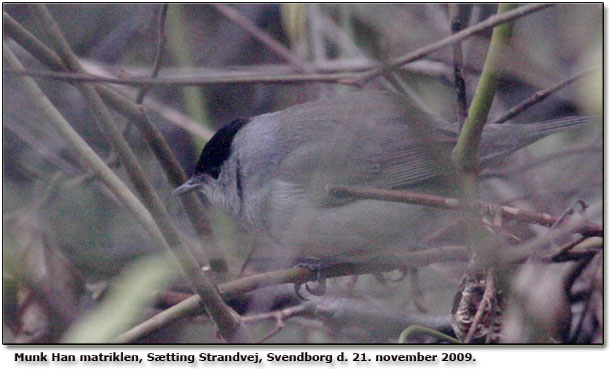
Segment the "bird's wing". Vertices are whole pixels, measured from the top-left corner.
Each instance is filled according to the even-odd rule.
[[[305,144],[300,145],[283,159],[275,176],[271,190],[275,199],[291,199],[297,203],[306,197],[320,205],[337,205],[350,200],[333,198],[326,193],[325,188],[326,184],[353,185],[388,189],[409,187],[423,182],[439,175],[444,164],[440,162],[440,158],[448,159],[448,149],[452,147],[455,137],[442,131],[434,130],[432,137],[421,137],[409,126],[397,119],[385,118],[385,122],[373,122],[359,127],[339,124],[333,129],[325,131],[324,135]]]

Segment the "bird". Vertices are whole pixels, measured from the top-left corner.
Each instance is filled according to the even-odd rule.
[[[297,260],[304,257],[341,262],[357,262],[376,255],[391,255],[396,252],[422,247],[422,240],[445,214],[439,210],[416,205],[332,196],[327,190],[327,185],[348,185],[388,189],[402,189],[439,195],[456,193],[451,177],[450,153],[458,138],[458,124],[444,122],[433,117],[403,95],[387,91],[369,90],[305,103],[247,119],[238,118],[219,130],[204,147],[193,174],[186,182],[172,192],[177,195],[192,191],[201,191],[212,205],[222,210],[256,239],[255,254],[270,258],[283,256],[283,260]],[[527,124],[508,123],[485,125],[479,149],[480,166],[486,167],[511,153],[548,135],[593,121],[592,117],[575,116]]]

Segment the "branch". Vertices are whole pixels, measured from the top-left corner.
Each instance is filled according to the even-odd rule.
[[[328,278],[359,274],[368,274],[396,269],[415,268],[441,262],[447,262],[468,261],[467,249],[463,247],[444,247],[404,253],[403,255],[384,258],[364,264],[335,264],[330,268],[321,270],[320,273],[303,267],[262,273],[221,284],[217,287],[224,299],[229,300],[242,294],[266,287],[288,283],[297,284],[302,284],[309,281],[315,281],[321,278]],[[167,309],[117,337],[113,343],[129,343],[146,336],[166,326],[177,319],[197,313],[201,311],[199,304],[200,300],[199,296],[193,295],[187,299]]]
[[[456,94],[457,107],[456,109],[458,126],[460,131],[467,116],[467,100],[465,86],[463,60],[462,42],[458,42],[451,45],[452,53],[452,57],[454,68],[454,82]],[[451,29],[452,34],[458,33],[463,27],[461,21],[461,8],[466,5],[452,4],[448,4],[449,10]]]
[[[159,9],[158,18],[158,39],[156,53],[154,60],[153,65],[150,76],[152,78],[156,78],[160,69],[163,55],[164,48],[167,38],[165,32],[165,24],[167,13],[168,8],[168,4],[162,4]],[[136,100],[136,104],[141,104],[149,88],[143,87],[138,93]]]
[[[299,71],[311,74],[316,71],[309,65],[305,63],[293,54],[291,50],[290,50],[270,36],[245,16],[233,7],[223,4],[211,4],[214,8],[234,23],[245,30],[258,40],[268,47],[272,51],[296,67]]]
[[[511,36],[512,28],[512,22],[496,27],[493,31],[492,37],[480,79],[472,102],[469,109],[468,116],[461,131],[454,149],[452,153],[452,160],[459,172],[463,173],[472,172],[477,169],[479,165],[478,150],[482,132],[493,100],[495,95],[498,82],[498,74],[501,50],[508,42]],[[511,7],[515,5],[507,4],[500,4],[498,10],[498,16],[505,12],[509,15]],[[464,189],[468,192],[475,194],[476,190]],[[476,182],[472,179],[472,183]],[[476,194],[473,198],[477,198]]]
[[[165,240],[154,221],[149,212],[128,188],[84,140],[80,136],[70,125],[45,95],[36,83],[30,78],[24,78],[22,81],[24,86],[23,90],[40,110],[48,117],[49,121],[69,144],[78,152],[80,158],[90,166],[96,172],[99,177],[117,197],[121,200],[124,205],[135,217],[156,242],[163,245],[167,244]],[[3,42],[3,59],[13,68],[22,68],[22,65],[10,49]]]
[[[3,29],[4,33],[12,38],[34,57],[41,61],[54,71],[61,71],[65,69],[63,62],[56,53],[49,48],[25,28],[4,11],[3,12]]]
[[[354,74],[348,73],[318,74],[288,74],[280,75],[276,74],[226,75],[158,78],[142,77],[133,77],[111,78],[93,75],[85,73],[57,72],[33,71],[3,69],[3,72],[12,74],[25,75],[42,78],[60,80],[71,82],[84,82],[117,84],[121,85],[146,86],[160,85],[161,86],[199,86],[213,84],[221,84],[240,83],[244,84],[261,83],[276,83],[281,84],[314,82],[329,83],[348,85],[355,85],[354,78]]]
[[[486,278],[485,288],[478,307],[472,320],[468,331],[463,343],[469,344],[473,338],[474,334],[478,331],[479,326],[483,318],[487,308],[489,309],[488,313],[492,315],[495,308],[494,303],[495,294],[497,293],[494,281],[495,276],[492,268],[489,268],[486,274],[485,280]],[[492,322],[488,322],[491,328],[495,325],[493,320]],[[490,338],[490,333],[488,335]]]
[[[134,123],[140,131],[159,162],[171,186],[176,187],[185,182],[187,177],[160,131],[148,119],[139,105],[133,103],[130,99],[103,85],[94,86],[104,101],[114,110],[118,112]],[[22,47],[48,67],[54,70],[67,70],[59,56],[40,41],[32,34],[11,18],[7,13],[3,12],[4,32],[18,42]],[[189,193],[180,199],[192,225],[200,238],[202,249],[208,251],[210,260],[217,263],[222,271],[227,269],[222,252],[215,248],[210,247],[211,242],[204,242],[210,235],[209,222],[198,197],[193,193]]]
[[[359,84],[363,84],[391,69],[395,69],[403,65],[419,59],[442,48],[455,43],[498,25],[524,16],[551,6],[554,4],[529,4],[508,12],[490,17],[486,20],[446,38],[423,47],[400,57],[386,61],[383,65],[362,74],[355,83]]]
[[[540,102],[548,97],[552,94],[578,80],[594,71],[594,69],[589,69],[579,73],[548,88],[538,91],[533,95],[510,109],[504,114],[493,122],[493,124],[500,124],[509,120],[520,114],[532,106]]]
[[[321,270],[319,274],[306,268],[295,268],[263,273],[220,284],[217,288],[225,300],[232,299],[242,294],[268,287],[288,283],[300,284],[310,281],[314,281],[321,277],[328,278],[359,274],[367,274],[387,271],[395,269],[405,269],[421,267],[442,262],[455,262],[468,261],[469,255],[467,248],[463,247],[442,247],[405,253],[374,263],[369,263],[365,265],[337,264],[327,269]],[[194,295],[159,313],[137,326],[118,336],[113,342],[119,344],[132,343],[167,326],[178,319],[201,312],[199,296]],[[539,240],[513,248],[499,250],[501,257],[498,262],[505,265],[525,262],[539,244]],[[602,238],[596,238],[599,243],[592,243],[598,248],[602,243]],[[421,323],[411,322],[411,324],[423,324]]]
[[[550,227],[558,222],[559,217],[544,213],[537,212],[529,210],[500,205],[479,200],[467,201],[469,200],[443,197],[433,195],[416,193],[408,191],[390,190],[351,186],[327,185],[327,192],[332,195],[340,197],[349,197],[363,199],[372,199],[385,201],[400,202],[421,205],[436,208],[472,212],[483,215],[489,214],[491,209],[498,209],[504,218],[510,220],[515,220]],[[587,224],[580,228],[580,233],[588,235],[602,235],[602,227],[594,224]]]
[[[238,314],[226,305],[216,290],[214,285],[204,273],[190,251],[183,242],[173,224],[163,204],[151,185],[132,151],[118,128],[112,120],[109,112],[94,87],[90,85],[77,85],[85,96],[95,113],[94,117],[105,133],[114,150],[118,155],[136,189],[141,196],[166,241],[163,245],[177,260],[193,291],[201,296],[203,305],[216,323],[221,334],[229,341],[250,341]],[[37,5],[32,8],[43,23],[53,42],[58,49],[60,58],[72,70],[82,73],[82,67],[46,6],[42,5]]]

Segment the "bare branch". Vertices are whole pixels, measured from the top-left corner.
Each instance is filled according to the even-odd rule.
[[[449,198],[426,194],[415,193],[409,191],[389,190],[352,186],[327,185],[327,192],[334,196],[373,199],[385,201],[400,202],[422,205],[437,208],[453,210],[459,210],[478,213],[484,215],[489,213],[489,209],[494,208],[499,208],[504,219],[513,219],[529,223],[537,224],[548,227],[554,225],[560,218],[549,214],[541,213],[524,209],[520,209],[491,203],[480,200],[469,201],[462,199]],[[602,227],[594,224],[585,224],[580,232],[589,235],[602,235]]]
[[[463,123],[467,116],[467,102],[464,75],[462,43],[458,42],[451,45],[453,65],[454,65],[454,80],[457,102],[457,120],[460,132]],[[448,4],[449,9],[451,29],[452,34],[455,34],[463,28],[461,20],[461,8],[466,5],[454,4]]]
[[[244,29],[257,39],[267,46],[271,50],[278,55],[289,62],[300,71],[311,74],[316,71],[309,65],[302,61],[292,53],[293,52],[274,39],[261,29],[249,19],[232,7],[224,4],[210,4],[226,17],[233,22]]]
[[[390,69],[394,69],[398,67],[421,58],[442,48],[455,43],[503,23],[514,20],[545,8],[552,6],[554,4],[529,4],[505,13],[492,16],[486,20],[446,38],[423,47],[400,57],[386,61],[383,65],[362,74],[357,81],[358,84],[363,84],[380,75]]]
[[[162,4],[159,9],[158,18],[158,39],[156,53],[153,64],[153,67],[151,71],[150,78],[156,78],[160,69],[163,55],[164,48],[167,38],[165,32],[165,22],[168,8],[168,4]],[[141,104],[144,98],[150,87],[142,87],[138,94],[136,98],[136,103]]]
[[[494,273],[492,268],[489,268],[486,275],[486,280],[484,292],[481,298],[480,303],[474,316],[469,329],[463,343],[467,344],[470,343],[473,337],[477,330],[487,308],[490,309],[489,313],[492,314],[494,309],[494,297],[496,293],[496,290],[494,282]],[[489,323],[492,325],[494,323]],[[490,337],[490,334],[487,335]]]
[[[444,247],[405,253],[398,257],[394,256],[370,263],[357,265],[353,264],[337,264],[330,268],[320,271],[320,274],[307,268],[294,268],[263,273],[220,284],[217,289],[225,299],[231,299],[242,294],[258,289],[287,283],[300,284],[310,281],[314,281],[321,277],[327,278],[359,274],[368,274],[396,269],[401,269],[419,267],[441,262],[455,262],[468,260],[467,248],[462,247]],[[201,311],[199,296],[194,295],[151,318],[117,337],[113,343],[129,343],[156,331],[178,319]]]
[[[538,91],[533,95],[510,109],[504,114],[493,122],[493,124],[501,124],[511,119],[520,114],[532,106],[542,101],[557,91],[569,85],[594,71],[593,68],[578,73],[569,78],[562,81],[548,88]]]
[[[315,82],[330,83],[349,85],[355,85],[353,74],[349,73],[319,74],[290,74],[282,75],[274,74],[230,75],[204,76],[165,78],[132,77],[112,78],[91,75],[86,73],[54,72],[34,71],[22,71],[11,69],[3,69],[3,72],[20,75],[75,82],[107,83],[112,84],[142,86],[162,85],[163,86],[196,86],[212,84],[247,83],[278,83],[282,84]]]

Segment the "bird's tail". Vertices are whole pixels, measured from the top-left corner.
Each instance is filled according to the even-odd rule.
[[[581,126],[585,124],[594,123],[601,119],[595,116],[569,116],[571,117],[558,118],[540,122],[519,124],[515,123],[501,124],[491,124],[485,127],[480,148],[480,158],[482,162],[488,161],[508,154],[552,134]]]
[[[585,124],[595,122],[599,120],[599,118],[594,116],[573,116],[549,120],[531,124],[523,124],[531,130],[531,135],[536,139],[542,138],[548,135]]]

